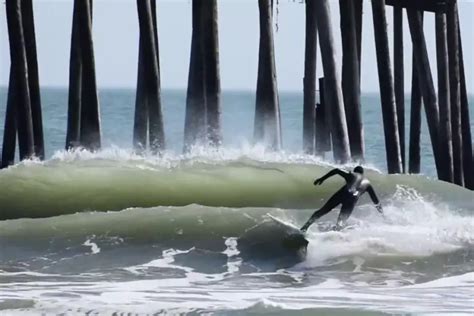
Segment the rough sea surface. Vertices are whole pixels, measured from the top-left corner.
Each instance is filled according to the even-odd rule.
[[[253,131],[254,95],[249,92],[223,92],[224,147],[219,151],[198,147],[188,154],[182,154],[185,91],[163,91],[163,106],[168,149],[162,156],[136,155],[131,151],[134,99],[133,90],[105,90],[100,92],[104,150],[98,152],[64,152],[67,105],[67,89],[44,89],[42,93],[47,158],[46,162],[26,161],[0,172],[0,315],[62,314],[66,315],[187,314],[213,314],[236,315],[267,313],[271,314],[374,315],[397,314],[436,315],[473,315],[474,308],[474,192],[437,180],[425,125],[422,137],[422,175],[385,175],[385,151],[379,98],[375,95],[363,95],[363,101],[368,175],[381,199],[385,212],[382,217],[364,196],[349,221],[349,227],[339,232],[331,231],[338,212],[334,211],[312,226],[307,236],[309,243],[306,257],[301,261],[278,250],[287,232],[270,219],[270,214],[298,227],[343,183],[336,177],[315,188],[312,181],[334,167],[328,154],[326,160],[301,154],[302,95],[298,93],[280,93],[284,152],[272,153],[251,142]],[[0,132],[3,133],[6,90],[0,88]],[[258,236],[258,243],[248,246],[248,235]]]

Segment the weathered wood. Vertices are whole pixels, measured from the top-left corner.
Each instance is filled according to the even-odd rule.
[[[442,13],[436,13],[436,18],[435,22],[436,32],[437,61],[438,77],[439,121],[439,142],[441,153],[444,157],[445,163],[442,174],[442,180],[450,182],[454,182],[453,173],[453,156],[452,147],[451,124],[449,84],[448,57],[447,39],[446,20],[446,14]]]
[[[31,111],[32,115],[33,131],[35,156],[41,160],[45,158],[44,138],[43,133],[42,115],[38,67],[34,20],[32,0],[21,0],[22,20],[24,32],[26,53],[28,68],[28,80],[30,95]]]
[[[452,1],[448,6],[447,19],[448,56],[449,60],[450,101],[451,109],[452,147],[453,145],[453,161],[454,183],[460,185],[464,185],[463,168],[463,160],[461,114],[460,85],[459,52],[459,37],[457,17],[457,6],[456,1]]]
[[[254,134],[254,140],[257,142],[262,142],[268,147],[274,150],[279,150],[281,147],[281,128],[279,102],[275,61],[273,34],[272,23],[273,18],[271,1],[267,0],[258,0],[259,12],[260,37],[259,46],[259,55],[256,100],[256,108]]]
[[[82,146],[90,150],[96,150],[100,149],[101,145],[100,116],[99,102],[98,97],[95,70],[95,63],[92,32],[91,3],[88,1],[75,0],[79,2],[78,12],[79,28],[79,38],[81,50],[82,72],[82,84],[81,125],[80,138]]]
[[[354,161],[364,161],[364,140],[362,119],[361,112],[360,87],[359,64],[357,40],[357,27],[355,17],[354,3],[352,1],[340,0],[340,7],[342,43],[343,56],[342,73],[342,85],[346,118],[350,146],[351,156]]]
[[[326,102],[331,105],[330,111],[331,123],[331,129],[333,145],[334,159],[339,163],[345,163],[350,160],[350,156],[349,138],[348,133],[340,78],[336,66],[336,55],[332,29],[329,2],[328,0],[322,0],[320,1],[315,1],[317,25],[320,41],[320,45],[325,81]]]
[[[206,101],[204,73],[204,58],[202,44],[202,30],[201,15],[202,5],[204,0],[193,0],[192,7],[192,25],[193,29],[192,34],[191,48],[186,106],[184,137],[184,146],[183,151],[188,152],[195,145],[202,144],[206,139]]]
[[[418,75],[415,58],[413,53],[412,80],[411,94],[410,125],[409,157],[409,163],[408,172],[411,174],[420,174],[420,145],[421,123],[421,116],[422,96],[418,80]]]
[[[474,191],[474,164],[472,142],[472,138],[470,118],[468,97],[465,74],[463,52],[461,34],[459,24],[459,16],[458,19],[458,26],[459,48],[459,56],[460,78],[460,87],[461,115],[461,119],[463,155],[463,162],[465,187]]]
[[[391,65],[387,30],[387,26],[384,0],[372,0],[372,4],[374,28],[379,78],[380,90],[382,102],[382,112],[384,127],[386,147],[387,164],[389,173],[402,173],[402,168],[401,153],[398,129],[398,124],[394,92],[394,88]]]
[[[160,60],[158,35],[158,31],[157,14],[156,0],[151,0],[151,9],[153,21],[154,35],[155,45],[155,49],[157,57],[158,63],[158,70],[160,74]]]
[[[215,146],[220,146],[222,143],[221,118],[221,88],[220,81],[219,58],[218,27],[218,19],[217,0],[204,0],[203,17],[203,21],[204,39],[205,61],[206,72],[205,70],[206,89],[207,131],[210,145]]]
[[[303,91],[304,95],[303,106],[303,149],[306,154],[315,154],[315,119],[316,111],[315,107],[316,103],[316,71],[317,49],[317,28],[315,10],[314,1],[306,1],[305,10],[306,17],[305,40],[305,64],[303,84]]]
[[[448,163],[445,156],[441,151],[438,134],[439,124],[439,115],[438,102],[431,72],[427,49],[423,29],[421,16],[419,12],[408,8],[407,12],[410,29],[415,57],[415,63],[417,67],[419,81],[423,98],[424,105],[432,147],[433,153],[439,179],[444,178],[444,170],[446,170]]]
[[[359,65],[359,80],[360,82],[361,70],[361,58],[362,50],[361,52],[362,44],[362,37],[363,5],[363,0],[354,0],[355,16],[356,25],[357,43],[357,53]]]
[[[386,4],[393,6],[398,6],[403,8],[412,9],[419,11],[441,12],[445,12],[447,9],[447,4],[448,0],[386,0]]]
[[[400,144],[401,156],[403,172],[406,172],[406,161],[405,138],[405,106],[404,83],[404,55],[403,32],[403,9],[399,6],[395,6],[394,9],[394,78],[394,86],[395,96],[397,115],[398,129]]]
[[[5,118],[4,133],[3,137],[2,158],[1,162],[0,169],[6,168],[9,166],[14,164],[15,158],[16,141],[17,127],[17,119],[16,106],[19,89],[14,79],[15,77],[12,68],[10,68],[9,83]]]
[[[20,160],[26,159],[34,156],[34,140],[29,87],[28,80],[28,69],[22,18],[20,0],[12,0],[5,3],[7,16],[7,20],[10,48],[10,56],[14,80],[18,87],[18,93],[15,106],[16,106],[18,135],[20,154]]]
[[[143,38],[140,34],[139,39],[138,68],[137,83],[135,104],[134,125],[133,140],[134,148],[136,152],[141,153],[146,150],[147,146],[148,124],[148,106],[146,90],[145,77],[145,63],[143,43]]]
[[[150,0],[146,0],[143,4],[145,9],[139,19],[140,23],[140,29],[143,33],[144,45],[144,57],[146,61],[145,75],[146,81],[148,113],[149,143],[151,152],[155,154],[165,149],[165,142],[163,121],[161,105],[161,81],[159,68],[158,39],[156,20],[156,13]],[[137,4],[144,1],[137,0]]]
[[[79,11],[79,1],[74,1],[73,20],[72,24],[70,56],[69,75],[68,115],[67,120],[66,145],[66,150],[69,150],[80,145],[81,114],[82,94],[82,70],[81,51],[79,39],[79,21],[78,17]]]
[[[325,97],[324,78],[319,78],[319,88],[320,102],[316,108],[316,135],[315,140],[316,154],[319,156],[324,157],[324,153],[331,150],[331,139],[329,114],[330,114],[328,105],[327,105]]]

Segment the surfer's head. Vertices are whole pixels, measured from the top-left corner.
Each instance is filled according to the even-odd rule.
[[[356,166],[353,170],[354,173],[364,174],[364,170],[362,166]]]

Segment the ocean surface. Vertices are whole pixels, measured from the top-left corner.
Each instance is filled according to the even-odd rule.
[[[339,212],[334,211],[313,225],[307,235],[309,243],[305,258],[281,250],[287,231],[272,220],[270,214],[299,227],[343,182],[335,177],[316,188],[311,182],[332,168],[331,153],[324,159],[302,154],[302,93],[280,92],[284,151],[275,154],[252,142],[255,95],[251,92],[224,91],[222,97],[222,118],[224,145],[222,149],[194,148],[189,154],[182,154],[185,100],[185,90],[162,91],[167,151],[160,156],[138,156],[131,151],[135,95],[133,90],[100,90],[103,149],[96,153],[64,150],[67,107],[67,89],[42,90],[43,113],[47,161],[30,160],[0,171],[0,315],[62,314],[66,315],[193,314],[243,315],[247,314],[368,315],[404,314],[427,315],[473,315],[474,308],[474,192],[435,180],[434,164],[425,122],[422,135],[422,175],[386,175],[385,149],[379,96],[365,93],[362,98],[368,175],[384,205],[384,217],[377,212],[367,197],[363,197],[349,221],[349,227],[339,232],[330,230]],[[0,133],[3,134],[6,89],[0,88]],[[474,100],[471,96],[471,125],[474,130]],[[409,122],[409,98],[405,121]]]

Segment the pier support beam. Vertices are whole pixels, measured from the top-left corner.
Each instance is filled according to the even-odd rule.
[[[419,81],[421,89],[432,146],[434,158],[439,179],[445,179],[444,172],[445,168],[447,168],[447,162],[445,154],[443,154],[441,150],[438,130],[439,128],[439,111],[437,98],[432,77],[425,40],[422,24],[422,18],[420,13],[412,9],[408,9],[407,12],[410,29],[415,57],[415,63],[417,67]]]
[[[82,72],[82,84],[81,129],[80,140],[83,147],[90,150],[96,150],[100,149],[101,145],[100,116],[99,102],[98,97],[95,70],[95,61],[92,34],[92,5],[91,1],[87,1],[75,0],[79,2],[78,13],[79,27],[79,38],[81,50]]]
[[[25,41],[20,0],[12,0],[5,3],[10,47],[11,71],[10,82],[12,93],[16,96],[13,98],[16,115],[20,155],[20,160],[27,159],[35,155],[34,142],[34,132],[33,127],[28,76],[28,69],[27,56],[25,46]]]
[[[459,45],[459,55],[460,77],[460,94],[461,110],[461,119],[463,155],[463,162],[465,187],[469,189],[474,190],[474,162],[472,144],[472,134],[471,130],[468,97],[466,83],[464,64],[463,52],[461,36],[459,24],[458,23]]]
[[[453,174],[453,154],[452,147],[451,124],[450,104],[449,83],[448,56],[446,21],[446,15],[442,13],[436,13],[436,21],[435,19],[436,33],[437,59],[438,77],[438,91],[440,124],[439,129],[439,134],[440,148],[442,155],[444,155],[445,164],[442,175],[442,180],[452,183],[454,181]]]
[[[422,96],[418,76],[414,54],[413,53],[412,72],[411,102],[410,119],[409,161],[408,173],[413,174],[420,174],[420,145],[421,123],[421,116]]]
[[[342,85],[346,118],[347,126],[349,132],[350,150],[353,161],[364,161],[364,142],[363,127],[361,113],[359,63],[359,59],[357,54],[358,46],[357,23],[356,24],[354,3],[352,1],[340,0],[341,31],[342,37],[343,62],[342,69]]]
[[[349,141],[344,104],[339,74],[336,67],[336,58],[332,27],[330,17],[330,9],[328,0],[315,1],[317,25],[320,39],[320,47],[325,80],[325,92],[326,104],[330,105],[331,129],[333,145],[334,158],[337,163],[347,163],[350,159],[350,150]]]
[[[317,32],[316,15],[314,1],[306,1],[305,8],[306,13],[305,56],[305,64],[303,86],[304,97],[303,112],[303,149],[306,154],[315,154],[315,119],[316,111],[315,107],[316,103],[316,71],[317,49]]]
[[[357,53],[359,65],[359,80],[360,82],[361,69],[361,65],[362,43],[362,32],[363,10],[363,0],[354,0],[353,3],[354,3],[355,17],[356,28],[357,42]]]
[[[281,129],[279,100],[277,86],[273,33],[273,12],[273,1],[267,0],[258,0],[259,10],[260,33],[259,52],[258,72],[256,98],[256,107],[254,133],[254,140],[257,142],[262,142],[271,149],[276,150],[281,149]]]
[[[26,54],[28,69],[28,82],[30,94],[30,99],[32,119],[33,128],[34,146],[35,157],[36,157],[42,160],[45,158],[45,154],[43,130],[40,91],[38,67],[36,44],[34,20],[32,0],[22,0],[21,3],[22,18],[25,41]]]
[[[4,133],[3,138],[2,157],[0,169],[6,168],[14,164],[15,158],[16,143],[17,127],[17,106],[18,88],[16,83],[14,79],[15,77],[13,67],[11,67],[10,72],[7,101],[5,117]]]
[[[394,9],[394,86],[396,106],[397,117],[401,156],[403,172],[406,172],[405,136],[405,107],[404,84],[404,55],[403,32],[403,9],[399,6],[395,6]]]
[[[319,78],[319,88],[320,102],[316,109],[315,119],[316,123],[315,138],[315,145],[316,155],[324,158],[325,152],[331,151],[331,138],[329,114],[329,108],[326,102],[325,93],[325,89],[324,78]]]
[[[205,51],[204,56],[205,67],[206,93],[207,131],[210,145],[217,147],[222,144],[221,117],[221,91],[220,80],[219,57],[218,26],[218,17],[217,0],[206,0],[203,4],[203,25],[204,39],[203,37]]]
[[[447,29],[449,64],[450,97],[451,107],[451,121],[452,135],[453,157],[453,161],[454,183],[460,185],[464,185],[463,162],[462,134],[461,111],[460,88],[459,46],[459,41],[457,3],[456,1],[452,1],[448,4],[447,17]]]
[[[70,57],[69,74],[69,84],[68,107],[67,129],[66,136],[66,151],[80,146],[81,115],[82,95],[82,61],[80,44],[79,39],[79,1],[74,1],[72,24]]]
[[[380,89],[382,102],[382,110],[384,126],[388,172],[391,173],[402,173],[402,167],[401,154],[396,107],[395,103],[394,88],[391,65],[390,58],[385,7],[385,0],[372,0],[372,5],[374,26],[375,40],[376,47]]]
[[[165,145],[163,122],[161,106],[161,92],[158,51],[156,18],[153,9],[157,7],[149,0],[137,0],[137,8],[139,20],[140,31],[139,64],[137,87],[134,142],[138,150],[142,147],[146,147],[146,133],[148,125],[148,131],[150,148],[152,153],[157,153],[164,149]]]
[[[192,35],[190,61],[186,105],[184,136],[184,152],[188,152],[193,146],[207,143],[206,112],[206,93],[205,76],[203,39],[204,35],[202,29],[201,11],[203,10],[203,4],[205,0],[193,0],[192,5]]]

